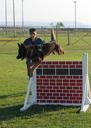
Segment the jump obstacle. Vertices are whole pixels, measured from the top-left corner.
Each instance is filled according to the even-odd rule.
[[[81,107],[80,111],[86,112],[91,102],[90,95],[90,89],[88,73],[88,55],[86,52],[83,56],[83,57],[82,61],[47,61],[42,63],[36,71],[36,74],[31,78],[30,78],[29,82],[25,99],[24,106],[19,110],[23,111],[27,110],[30,107],[35,104],[42,105],[60,105],[67,106],[71,105],[75,106],[79,106]],[[32,91],[32,95],[31,93]]]

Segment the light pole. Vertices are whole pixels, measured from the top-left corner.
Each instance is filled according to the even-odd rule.
[[[15,1],[13,0],[13,27],[14,31],[13,29],[14,34],[13,32],[14,36],[13,34],[14,38],[16,34],[15,27]]]
[[[7,36],[7,0],[5,0],[5,30]]]
[[[75,11],[75,31],[77,27],[77,22],[76,19],[77,21],[76,12],[76,7],[77,1],[74,1],[74,5]]]
[[[22,0],[22,30],[23,32],[24,24],[24,10],[23,6],[24,0]]]

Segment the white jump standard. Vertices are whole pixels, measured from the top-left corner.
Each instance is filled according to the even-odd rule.
[[[88,55],[86,52],[83,56],[83,57],[82,61],[48,61],[44,62],[41,64],[32,78],[30,78],[29,82],[25,99],[24,105],[20,110],[20,111],[24,111],[28,109],[30,107],[35,104],[44,105],[60,105],[67,106],[71,105],[76,106],[80,106],[81,108],[80,112],[86,112],[86,111],[91,103],[90,87],[88,73]]]

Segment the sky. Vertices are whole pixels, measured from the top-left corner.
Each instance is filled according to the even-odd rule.
[[[74,21],[74,0],[23,0],[24,1],[24,20],[27,21],[44,22],[48,22],[63,21],[61,22],[68,21]],[[77,21],[82,23],[85,24],[91,24],[91,0],[77,0]],[[21,21],[21,0],[15,0],[15,9],[16,21]],[[0,0],[0,21],[4,21],[5,19],[5,11],[4,7],[5,3],[4,4],[5,0]],[[12,1],[14,0],[7,0],[8,14],[8,21],[12,21]]]

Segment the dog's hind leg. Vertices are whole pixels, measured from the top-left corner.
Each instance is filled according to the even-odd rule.
[[[32,63],[33,64],[28,64],[27,67],[27,73],[30,79],[31,76],[32,77],[35,71],[36,68],[37,70],[37,67],[41,64],[43,60],[42,60],[40,57],[37,61]]]
[[[27,74],[29,78],[32,77],[32,73],[30,72],[32,72],[30,67],[32,67],[31,64],[27,64]]]
[[[39,61],[36,62],[32,67],[32,72],[34,73],[40,64],[41,64],[43,60],[40,58],[39,57]]]

